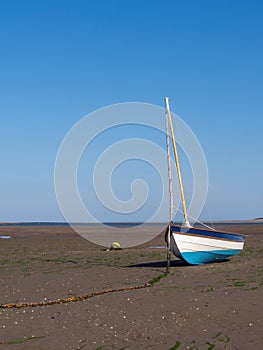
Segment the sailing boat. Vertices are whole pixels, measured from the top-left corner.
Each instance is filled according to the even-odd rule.
[[[178,157],[176,144],[174,136],[173,127],[169,104],[169,98],[165,98],[166,112],[166,135],[167,153],[170,197],[170,223],[167,229],[165,238],[168,250],[168,255],[171,252],[180,259],[190,264],[194,265],[210,263],[225,260],[232,256],[240,253],[244,245],[244,237],[239,234],[218,231],[205,225],[205,228],[196,228],[192,226],[189,221],[186,207],[183,187]],[[184,216],[184,224],[181,226],[173,224],[173,207],[172,186],[171,165],[170,154],[169,133],[171,137],[177,173]]]

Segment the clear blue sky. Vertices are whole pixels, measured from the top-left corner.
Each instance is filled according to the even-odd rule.
[[[263,216],[263,164],[262,160],[263,140],[262,134],[263,124],[263,1],[204,1],[108,0],[100,1],[38,0],[1,0],[0,5],[0,107],[1,127],[0,150],[1,163],[0,200],[0,221],[55,221],[63,219],[56,202],[53,181],[54,164],[59,146],[68,130],[82,117],[98,108],[114,103],[134,101],[150,103],[163,106],[163,97],[169,95],[173,102],[173,111],[186,121],[195,133],[203,147],[207,160],[210,178],[208,199],[201,219],[246,219]]]

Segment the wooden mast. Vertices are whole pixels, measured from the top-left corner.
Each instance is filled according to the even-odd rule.
[[[172,138],[172,142],[176,167],[179,185],[181,198],[183,208],[184,216],[184,222],[185,226],[190,227],[190,224],[188,218],[185,201],[184,193],[181,175],[179,161],[178,157],[176,144],[173,130],[173,126],[171,116],[169,104],[169,98],[166,97],[165,99],[167,118],[169,122],[171,136]]]
[[[173,218],[173,206],[174,208],[173,201],[172,178],[171,165],[170,149],[169,132],[169,124],[168,115],[166,115],[166,136],[167,156],[168,173],[169,185],[170,205],[169,225],[168,226],[166,237],[167,249],[167,262],[166,273],[169,273],[170,269],[171,253],[170,245],[171,239],[171,228],[170,226],[172,222]]]
[[[169,125],[168,114],[166,117],[166,137],[167,155],[168,174],[169,183],[169,187],[170,203],[170,212],[169,219],[170,223],[172,223],[173,217],[173,206],[174,208],[173,199],[173,190],[172,181],[171,162],[170,150],[169,131]]]

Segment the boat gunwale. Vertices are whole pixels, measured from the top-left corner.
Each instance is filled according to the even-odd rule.
[[[206,238],[210,238],[218,240],[234,241],[239,242],[244,242],[245,240],[244,236],[240,234],[231,232],[214,230],[212,229],[205,229],[192,227],[175,225],[174,224],[170,224],[171,229],[171,233],[176,233],[176,234],[192,236]],[[216,237],[203,234],[196,234],[188,232],[175,231],[175,232],[172,231],[172,227],[178,228],[179,229],[183,228],[188,230],[195,229],[193,230],[204,231],[214,233],[218,233],[224,235],[229,235],[235,237],[235,236],[241,238],[239,239],[233,239],[230,237]]]

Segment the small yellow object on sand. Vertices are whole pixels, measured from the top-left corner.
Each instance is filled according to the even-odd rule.
[[[119,243],[117,242],[113,242],[111,245],[110,249],[112,250],[116,250],[121,249],[121,247]]]

